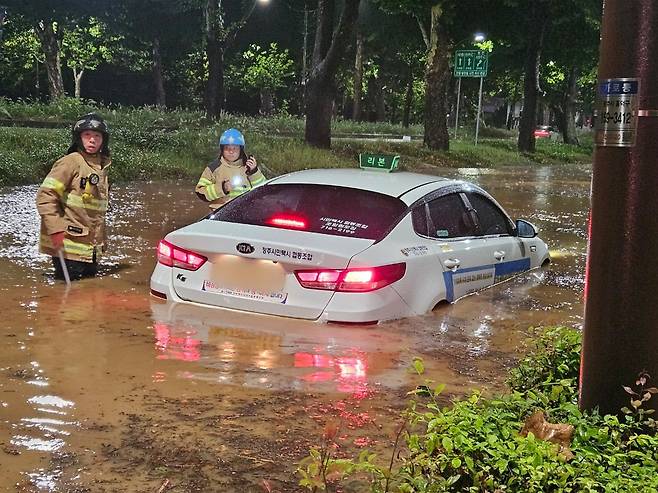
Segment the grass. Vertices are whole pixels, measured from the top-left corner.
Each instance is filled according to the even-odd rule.
[[[505,129],[481,128],[478,146],[473,146],[472,129],[462,129],[463,137],[450,141],[450,151],[431,151],[422,146],[422,127],[414,126],[406,129],[399,125],[336,120],[333,124],[333,135],[358,134],[411,135],[415,137],[411,142],[341,138],[334,139],[331,150],[323,150],[310,147],[303,143],[304,120],[288,115],[259,118],[226,114],[218,121],[210,121],[200,112],[185,110],[164,111],[154,108],[97,107],[95,103],[68,98],[50,104],[15,102],[0,98],[0,118],[22,121],[47,121],[54,128],[0,127],[0,186],[40,182],[56,160],[64,154],[70,142],[70,124],[80,115],[90,111],[97,111],[108,120],[111,128],[111,147],[113,154],[112,179],[116,181],[179,178],[194,180],[199,176],[204,166],[216,156],[218,136],[225,128],[236,127],[246,134],[248,152],[257,157],[267,175],[279,174],[301,169],[356,166],[359,152],[400,154],[403,169],[417,170],[429,167],[492,167],[510,165],[528,166],[591,162],[592,148],[591,142],[579,147],[548,141],[537,141],[537,151],[533,155],[519,153],[516,149],[516,134]]]

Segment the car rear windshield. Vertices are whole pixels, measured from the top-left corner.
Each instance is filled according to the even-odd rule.
[[[397,198],[374,192],[338,186],[307,184],[273,184],[257,188],[231,201],[209,216],[210,219],[228,222],[295,229],[324,234],[377,240],[381,238],[406,210],[406,205]]]

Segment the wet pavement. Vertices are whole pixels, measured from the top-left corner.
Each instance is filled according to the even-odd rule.
[[[434,170],[438,174],[470,180],[489,190],[514,218],[527,218],[539,227],[553,254],[553,263],[423,316],[369,327],[349,327],[169,304],[149,297],[148,280],[155,263],[154,246],[165,233],[203,217],[207,209],[193,194],[189,183],[144,183],[116,186],[112,192],[109,252],[99,278],[78,282],[69,289],[53,280],[51,262],[37,253],[38,217],[34,205],[36,185],[0,189],[0,207],[6,218],[0,225],[0,430],[0,491],[180,492],[195,491],[297,491],[295,465],[321,437],[327,422],[339,423],[340,453],[348,455],[365,447],[385,453],[389,451],[399,414],[407,402],[406,392],[424,381],[408,370],[414,357],[423,357],[427,371],[425,377],[446,385],[445,399],[478,387],[486,392],[501,391],[507,370],[524,351],[533,327],[561,324],[579,326],[582,320],[582,300],[586,247],[586,225],[591,177],[589,167],[561,167]]]

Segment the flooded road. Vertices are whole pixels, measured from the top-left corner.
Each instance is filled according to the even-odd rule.
[[[326,422],[339,421],[341,453],[349,454],[363,447],[388,451],[399,412],[406,405],[406,392],[424,382],[408,370],[415,355],[424,358],[428,378],[447,384],[446,399],[478,387],[487,392],[501,390],[507,369],[524,351],[533,327],[557,324],[581,325],[590,180],[589,167],[449,169],[432,172],[476,182],[492,193],[514,218],[527,218],[538,226],[552,253],[554,262],[547,269],[531,272],[423,316],[362,329],[168,304],[149,297],[148,280],[155,263],[154,246],[168,232],[203,217],[207,208],[193,195],[190,183],[143,183],[115,186],[111,197],[109,252],[99,278],[81,281],[69,288],[53,280],[51,262],[37,253],[38,219],[34,203],[37,186],[0,189],[0,207],[7,217],[0,225],[0,410],[0,491],[182,492],[195,491],[297,491],[294,467],[311,445],[318,444]]]

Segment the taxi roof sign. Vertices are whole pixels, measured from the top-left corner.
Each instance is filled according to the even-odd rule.
[[[400,157],[399,155],[376,154],[366,153],[359,153],[359,162],[360,168],[378,170],[389,172],[393,171],[398,168]]]

